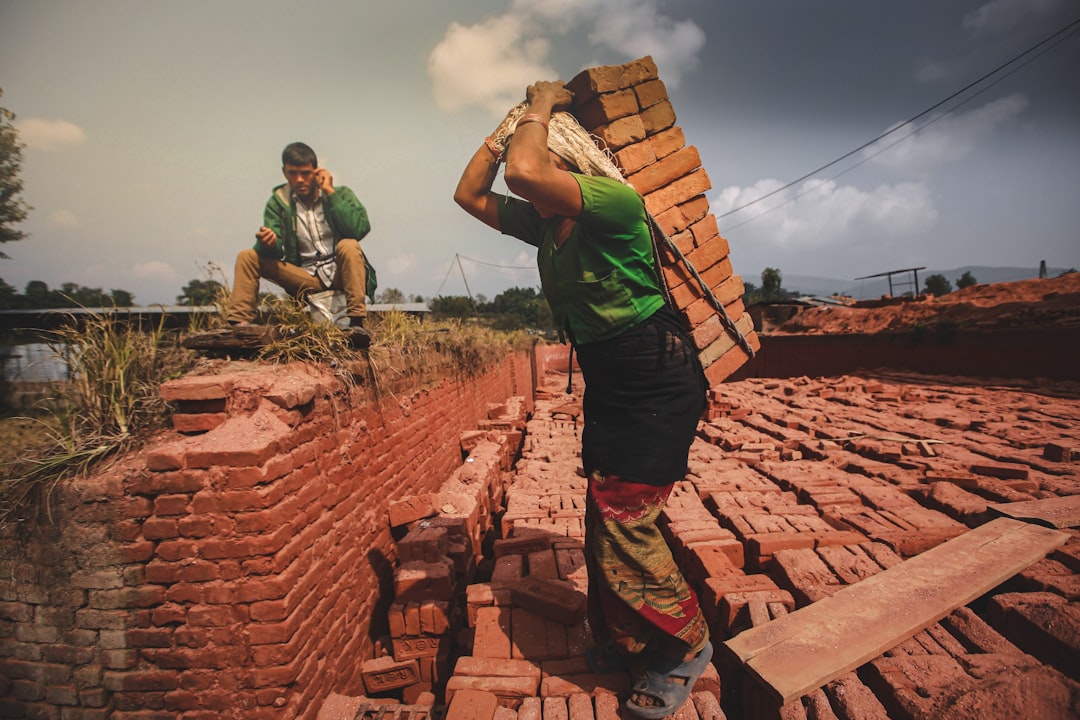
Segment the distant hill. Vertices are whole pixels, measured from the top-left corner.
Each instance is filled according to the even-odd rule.
[[[876,298],[889,293],[889,281],[885,278],[876,278],[864,280],[843,279],[784,274],[781,269],[783,289],[805,295],[826,297],[835,293],[842,293],[860,299]],[[925,278],[934,274],[943,275],[956,290],[956,281],[966,272],[970,272],[980,284],[995,283],[1037,278],[1039,273],[1038,268],[966,266],[948,270],[929,269],[918,271],[919,290],[925,285]],[[893,277],[893,295],[899,295],[911,290],[912,273],[904,273]],[[1067,268],[1048,268],[1047,277],[1057,277]],[[759,279],[746,277],[748,281],[760,284]]]

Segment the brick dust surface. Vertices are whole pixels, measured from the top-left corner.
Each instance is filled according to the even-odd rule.
[[[698,594],[717,642],[805,605],[992,519],[991,504],[1080,495],[1080,386],[1058,383],[1051,387],[984,387],[963,378],[893,375],[741,381],[716,388],[690,455],[688,476],[676,488],[662,519],[664,532]],[[1075,539],[987,595],[822,688],[780,708],[738,667],[718,656],[714,676],[675,717],[688,718],[1075,718],[1080,707],[1077,654],[1080,643],[1080,539]],[[506,499],[500,532],[508,538],[545,534],[567,551],[582,539],[584,479],[580,470],[581,386],[567,396],[565,371],[545,377]],[[542,618],[515,614],[499,614],[501,646],[494,645],[489,631],[477,631],[475,653],[534,660],[544,673],[537,698],[501,697],[502,717],[566,717],[572,698],[588,693],[596,717],[617,717],[611,694],[625,699],[626,684],[583,674],[580,653],[592,642],[570,626],[552,649],[550,621],[545,637]],[[585,590],[584,569],[571,563],[553,577]],[[513,567],[514,578],[530,575],[528,558]]]
[[[978,284],[938,297],[928,295],[904,302],[891,304],[874,301],[859,302],[854,306],[825,306],[813,308],[799,314],[781,326],[777,333],[870,333],[910,329],[918,325],[945,323],[964,328],[1045,328],[1080,327],[1080,273],[1073,272],[1056,278],[1024,280],[1004,283]]]

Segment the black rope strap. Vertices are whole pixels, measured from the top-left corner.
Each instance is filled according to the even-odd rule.
[[[739,345],[751,360],[755,357],[755,352],[746,337],[737,326],[718,299],[702,278],[698,271],[686,258],[674,242],[663,230],[650,213],[646,213],[651,235],[653,240],[654,252],[658,252],[657,235],[663,240],[664,244],[688,270],[713,308],[718,313],[721,323],[729,334],[733,336]],[[664,294],[670,302],[670,292],[657,254],[657,265],[658,273]]]

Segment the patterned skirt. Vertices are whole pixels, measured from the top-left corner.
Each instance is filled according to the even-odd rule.
[[[611,639],[624,654],[638,654],[646,649],[674,657],[698,652],[708,639],[708,630],[695,594],[686,581],[656,523],[657,518],[671,490],[671,486],[659,487],[594,472],[588,479],[585,551],[588,569],[588,615],[595,642],[599,646]]]
[[[705,380],[695,350],[676,315],[666,306],[640,325],[610,341],[582,346],[576,350],[585,381],[582,461],[589,480],[586,511],[586,553],[589,575],[589,614],[595,640],[600,646],[610,639],[625,653],[637,654],[650,645],[650,650],[673,656],[701,650],[709,636],[696,597],[678,567],[655,522],[675,482],[685,477],[688,452],[705,405]]]

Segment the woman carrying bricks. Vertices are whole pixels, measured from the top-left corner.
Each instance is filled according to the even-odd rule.
[[[626,709],[645,718],[662,718],[680,707],[713,655],[708,630],[695,595],[678,568],[655,522],[675,482],[685,477],[688,451],[705,404],[706,383],[696,353],[680,317],[667,304],[656,269],[647,212],[642,197],[624,181],[615,165],[568,112],[573,96],[561,82],[538,82],[527,88],[526,102],[514,108],[468,162],[456,190],[455,201],[470,214],[496,230],[537,247],[542,287],[561,333],[572,343],[585,381],[582,459],[587,478],[586,547],[589,575],[589,618],[596,644],[588,656],[594,671],[635,670],[638,674]],[[517,197],[507,197],[491,191],[499,165],[505,158],[505,184]]]

